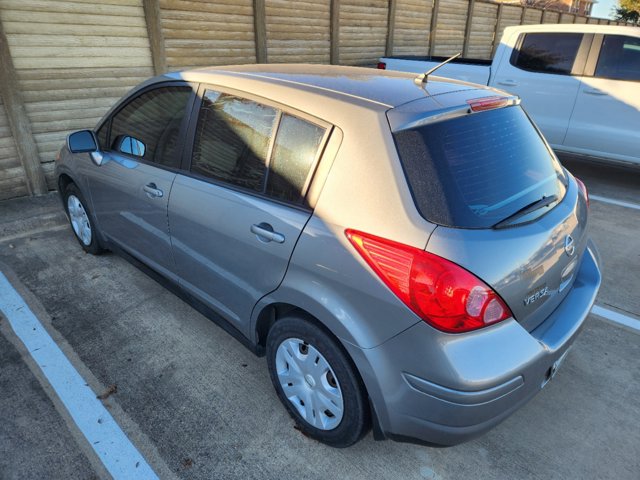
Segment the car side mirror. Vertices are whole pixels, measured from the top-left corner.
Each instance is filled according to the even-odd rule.
[[[67,138],[67,145],[70,152],[75,153],[89,153],[92,160],[99,167],[103,162],[104,158],[103,154],[99,151],[98,142],[94,132],[90,130],[83,130],[70,134]]]
[[[146,150],[146,145],[141,141],[132,136],[124,135],[119,138],[116,143],[118,146],[118,150],[122,153],[141,158],[144,157]]]
[[[81,130],[83,131],[78,131],[71,134],[67,137],[67,144],[70,152],[75,153],[93,152],[98,150],[98,143],[94,133],[90,130]]]

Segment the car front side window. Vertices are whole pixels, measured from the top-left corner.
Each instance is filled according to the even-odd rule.
[[[167,167],[176,168],[180,167],[180,133],[189,99],[192,93],[191,87],[163,87],[154,89],[134,98],[113,116],[109,141],[111,145],[109,149]]]

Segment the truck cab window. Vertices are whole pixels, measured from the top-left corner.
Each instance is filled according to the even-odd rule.
[[[512,65],[524,70],[543,73],[570,75],[583,37],[583,33],[529,33],[524,35],[520,48],[514,50],[511,60]]]
[[[595,73],[596,77],[620,80],[640,81],[640,38],[618,35],[605,35]]]

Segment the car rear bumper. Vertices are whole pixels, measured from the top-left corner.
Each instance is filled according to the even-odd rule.
[[[539,392],[554,375],[584,323],[595,300],[601,281],[597,255],[594,245],[590,243],[585,253],[572,290],[563,301],[543,323],[530,333],[512,319],[470,334],[450,335],[435,331],[422,321],[376,348],[364,349],[347,346],[363,377],[377,418],[378,431],[388,438],[444,445],[454,445],[478,436],[498,424]]]

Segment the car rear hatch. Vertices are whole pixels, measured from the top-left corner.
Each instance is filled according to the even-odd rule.
[[[513,97],[493,96],[487,99],[487,91],[478,90],[469,92],[457,92],[449,99],[438,96],[439,110],[433,110],[434,97],[429,97],[391,110],[387,113],[402,165],[417,208],[423,217],[438,225],[430,237],[426,250],[460,265],[488,284],[505,301],[517,321],[530,331],[543,322],[569,292],[587,243],[587,204],[575,180],[561,165],[537,129]]]

